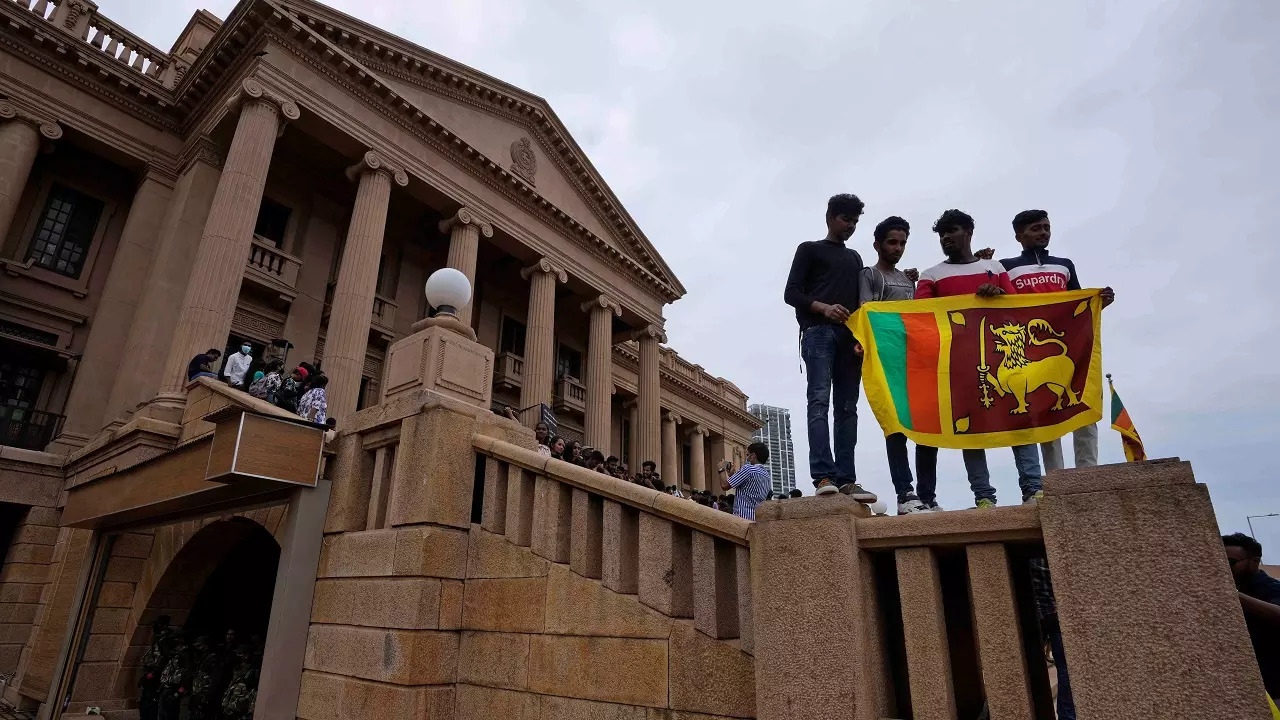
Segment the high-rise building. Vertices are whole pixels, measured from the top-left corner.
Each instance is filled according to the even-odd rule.
[[[765,442],[769,449],[769,464],[774,495],[780,495],[788,493],[796,487],[794,448],[791,435],[790,414],[788,409],[760,404],[751,404],[747,410],[764,424],[753,436],[753,441]]]

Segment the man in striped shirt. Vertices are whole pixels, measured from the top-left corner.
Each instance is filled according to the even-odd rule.
[[[721,486],[723,490],[735,489],[733,514],[748,520],[755,521],[755,508],[768,497],[771,485],[771,476],[767,464],[769,457],[768,446],[762,442],[756,442],[747,447],[746,463],[730,476],[731,464],[725,461],[718,468],[718,472],[722,475]]]

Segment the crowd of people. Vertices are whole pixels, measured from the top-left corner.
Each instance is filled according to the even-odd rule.
[[[686,493],[678,483],[668,483],[658,471],[656,462],[651,460],[642,461],[640,471],[634,473],[615,455],[605,455],[603,451],[587,446],[576,440],[568,440],[551,433],[546,423],[538,422],[534,430],[539,452],[545,456],[573,464],[623,481],[640,485],[754,521],[755,508],[765,500],[773,498],[768,464],[768,447],[763,443],[754,443],[747,447],[746,462],[737,470],[727,460],[716,468],[722,492],[718,494],[708,490],[691,490]],[[803,493],[794,489],[787,497],[798,497]]]
[[[153,622],[151,643],[142,658],[138,683],[140,720],[249,720],[253,718],[263,654],[263,639],[258,637],[240,641],[235,630],[228,629],[220,640],[203,634],[191,638],[182,628],[171,627],[169,616],[161,615]]]
[[[327,376],[311,363],[301,362],[286,374],[284,361],[280,359],[255,359],[252,353],[252,346],[245,343],[223,363],[221,377],[228,385],[297,415],[310,422],[332,428],[337,422],[327,414]],[[220,350],[210,349],[193,357],[188,365],[187,381],[200,377],[220,378],[219,374],[212,369],[222,355]]]
[[[878,260],[868,267],[857,250],[847,245],[863,213],[864,203],[854,194],[841,194],[829,198],[826,214],[827,235],[823,239],[799,244],[784,289],[784,301],[794,309],[800,331],[800,349],[807,376],[807,415],[810,472],[818,495],[842,492],[864,503],[874,503],[878,497],[858,483],[853,457],[857,441],[857,404],[861,381],[862,349],[845,322],[863,303],[965,295],[992,297],[1008,294],[1062,291],[1081,288],[1073,262],[1047,253],[1052,231],[1047,211],[1037,210],[1020,211],[1012,220],[1013,236],[1023,249],[1019,255],[996,261],[992,249],[973,251],[974,217],[958,209],[945,210],[931,228],[938,235],[943,261],[923,271],[897,269],[909,243],[910,223],[898,216],[887,217],[874,228],[872,246]],[[936,497],[938,448],[916,445],[916,469],[913,477],[904,434],[891,434],[886,439],[886,454],[899,514],[942,511]],[[1012,447],[1023,503],[1035,503],[1041,496],[1041,453],[1047,470],[1063,468],[1061,441]],[[963,450],[963,459],[977,509],[995,507],[996,497],[984,450]],[[1097,464],[1097,428],[1091,424],[1073,434],[1076,467]],[[1112,289],[1100,291],[1104,308],[1115,299]]]

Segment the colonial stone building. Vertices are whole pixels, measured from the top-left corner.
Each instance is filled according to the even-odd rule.
[[[1158,703],[1191,718],[1264,720],[1266,708],[1206,494],[1185,463],[1155,462],[1051,476],[1042,505],[882,519],[843,496],[765,503],[756,523],[539,455],[530,428],[544,405],[554,409],[561,433],[639,463],[657,459],[668,482],[707,488],[718,460],[737,462],[757,425],[740,390],[664,347],[663,308],[685,291],[543,100],[309,0],[242,0],[224,21],[199,11],[166,53],[113,22],[90,0],[0,2],[0,634],[3,699],[43,718],[136,718],[154,621],[165,615],[191,640],[233,633],[262,652],[256,719],[446,718],[511,720],[973,717],[987,704],[994,718],[1053,717],[1048,678],[1028,585],[1028,558],[1048,557],[1081,717],[1147,717]],[[187,363],[202,350],[241,346],[323,365],[336,434],[207,377],[187,382]],[[431,312],[421,288],[442,267],[464,274],[475,292],[469,302]],[[189,679],[178,662],[167,696],[180,705]]]

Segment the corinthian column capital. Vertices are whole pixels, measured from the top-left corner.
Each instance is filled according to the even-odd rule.
[[[563,268],[546,258],[542,258],[537,263],[521,270],[521,277],[527,280],[531,278],[534,274],[543,273],[551,275],[561,283],[567,282],[567,273]]]
[[[493,237],[494,232],[491,224],[482,218],[470,208],[462,207],[452,216],[439,222],[439,230],[443,233],[451,232],[455,227],[471,225],[476,227],[480,234],[487,238]]]
[[[63,130],[56,121],[19,106],[9,99],[0,100],[0,120],[14,120],[26,123],[36,128],[44,139],[51,141],[61,139]]]
[[[360,160],[345,170],[348,180],[354,181],[359,177],[368,173],[380,173],[385,175],[401,187],[408,186],[408,175],[403,169],[388,162],[383,155],[375,151],[371,150],[364,154]]]
[[[233,111],[250,102],[258,102],[273,108],[282,118],[278,131],[282,133],[286,122],[300,119],[300,109],[294,100],[264,85],[261,81],[254,77],[248,77],[242,81],[239,88],[228,101],[228,110]]]
[[[582,311],[589,313],[598,308],[609,310],[617,317],[621,316],[622,312],[621,305],[603,293],[581,305]]]

